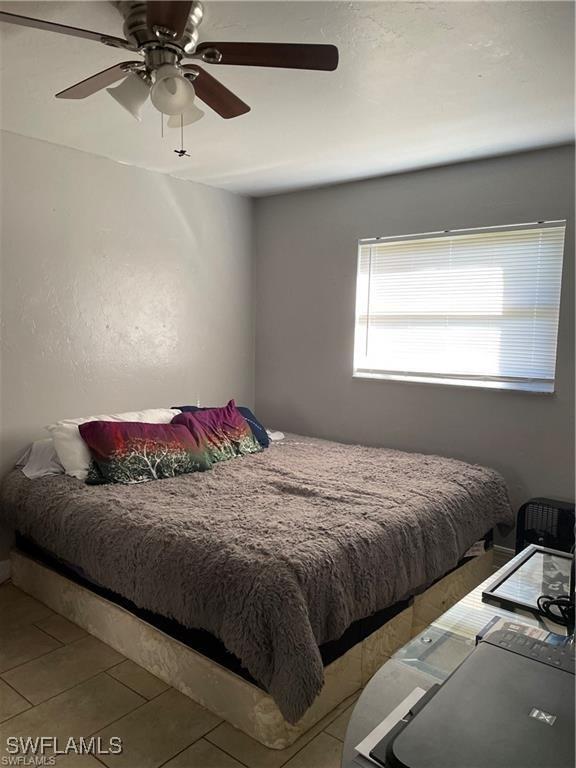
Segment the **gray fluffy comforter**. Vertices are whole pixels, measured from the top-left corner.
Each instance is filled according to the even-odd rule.
[[[514,522],[503,479],[495,471],[440,457],[341,444],[291,435],[264,452],[217,464],[211,471],[135,485],[89,486],[67,475],[28,480],[18,469],[6,476],[0,492],[2,518],[36,543],[84,571],[89,578],[145,608],[215,634],[274,698],[286,719],[298,721],[322,688],[324,672],[318,645],[338,638],[352,622],[386,607],[434,581],[455,566],[466,550],[494,525]]]

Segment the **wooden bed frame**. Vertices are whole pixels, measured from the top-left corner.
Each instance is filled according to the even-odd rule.
[[[13,584],[44,603],[201,705],[269,748],[284,749],[350,696],[361,689],[383,663],[399,648],[486,578],[492,573],[492,549],[465,563],[416,597],[408,607],[325,668],[325,684],[320,694],[299,722],[293,725],[284,719],[273,699],[261,689],[144,621],[118,605],[61,575],[47,566],[17,550],[11,552]]]

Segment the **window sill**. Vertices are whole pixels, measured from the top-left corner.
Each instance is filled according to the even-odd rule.
[[[393,381],[409,383],[456,387],[472,389],[525,392],[533,394],[548,395],[554,394],[554,383],[532,382],[518,382],[484,381],[465,379],[417,376],[397,374],[362,372],[353,372],[353,379]]]

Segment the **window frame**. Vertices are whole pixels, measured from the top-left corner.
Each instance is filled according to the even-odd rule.
[[[362,246],[377,243],[408,242],[412,240],[440,238],[452,235],[460,235],[496,231],[513,231],[527,229],[549,228],[563,226],[566,232],[567,219],[556,219],[521,223],[509,225],[494,225],[477,227],[439,230],[401,235],[378,236],[358,239],[357,244],[355,308],[354,319],[354,351],[352,357],[352,378],[367,381],[392,381],[411,384],[457,387],[487,391],[511,391],[542,395],[555,395],[558,364],[558,352],[562,303],[563,271],[566,241],[564,236],[558,316],[554,377],[550,382],[539,378],[522,378],[451,374],[420,373],[409,371],[388,371],[380,369],[356,368],[355,362],[356,344],[356,335],[358,320],[358,284],[360,277],[360,261],[362,257]]]

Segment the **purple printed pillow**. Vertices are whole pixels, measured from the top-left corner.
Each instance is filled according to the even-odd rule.
[[[204,446],[200,445],[191,432],[182,425],[133,422],[90,421],[79,425],[80,434],[87,446],[101,478],[106,482],[130,484],[171,477],[181,474],[209,469],[212,464]],[[89,476],[89,480],[95,475],[92,471]]]
[[[260,451],[262,447],[255,438],[248,424],[236,406],[233,399],[225,407],[178,414],[170,423],[183,425],[187,427],[199,445],[205,446],[211,461],[216,462]]]

